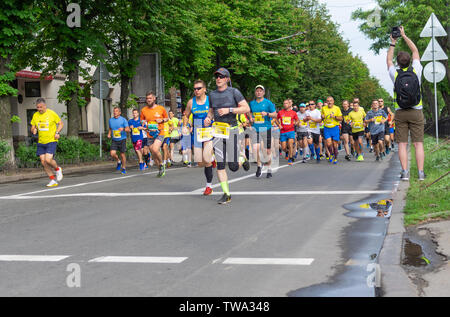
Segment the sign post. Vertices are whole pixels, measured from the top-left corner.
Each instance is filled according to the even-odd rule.
[[[439,116],[437,98],[437,82],[440,82],[445,76],[446,71],[442,64],[436,61],[439,60],[448,60],[447,56],[434,37],[446,36],[447,34],[434,13],[432,13],[426,25],[422,31],[419,37],[431,37],[431,40],[424,53],[421,61],[432,61],[430,68],[428,63],[424,70],[424,76],[426,80],[434,84],[435,104],[436,135],[436,142],[439,143],[438,130],[438,122]]]
[[[99,65],[96,69],[94,73],[93,78],[96,82],[93,86],[93,93],[94,97],[99,98],[99,129],[100,151],[99,149],[100,159],[102,156],[102,145],[103,123],[103,99],[108,95],[109,91],[109,84],[104,80],[110,79],[109,74],[104,64],[101,61]]]

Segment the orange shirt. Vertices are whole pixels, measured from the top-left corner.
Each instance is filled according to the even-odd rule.
[[[151,108],[148,106],[143,107],[141,111],[141,115],[140,116],[141,120],[145,120],[148,124],[156,124],[156,119],[161,119],[168,118],[168,115],[164,107],[159,105],[153,105],[155,106]],[[158,123],[159,136],[160,135],[161,135],[165,136],[164,127],[164,122],[160,122],[162,123]]]

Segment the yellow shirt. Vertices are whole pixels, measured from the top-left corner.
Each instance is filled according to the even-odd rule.
[[[361,132],[359,131],[364,131],[364,118],[366,117],[366,113],[362,107],[360,107],[357,113],[355,110],[351,111],[348,116],[351,122],[352,129],[352,133]]]
[[[342,116],[342,112],[338,106],[334,106],[330,109],[327,105],[326,107],[323,107],[321,112],[324,118],[324,126],[328,128],[332,128],[339,125],[341,121],[336,120],[336,118],[331,118],[331,115],[334,115],[336,117]]]
[[[39,111],[35,112],[33,116],[31,121],[31,125],[36,127],[38,130],[38,143],[43,144],[47,144],[53,142],[58,142],[54,137],[57,129],[57,125],[61,120],[59,116],[53,111],[48,108],[45,113],[41,114]]]

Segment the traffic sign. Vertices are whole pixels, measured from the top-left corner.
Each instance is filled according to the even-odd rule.
[[[436,83],[437,83],[441,81],[445,78],[446,73],[446,69],[444,65],[443,64],[439,62],[435,62],[434,71],[434,79]],[[426,80],[432,83],[434,83],[433,78],[433,63],[428,63],[425,67],[423,72]]]
[[[448,58],[446,54],[441,47],[435,38],[433,38],[428,45],[426,49],[421,58],[421,61],[433,61],[433,52],[434,54],[434,60],[447,60]]]
[[[106,64],[101,63],[100,64],[96,69],[93,75],[93,80],[99,81],[100,79],[100,69],[102,70],[102,74],[101,78],[102,80],[106,80],[110,79],[110,75],[105,65]]]
[[[434,37],[446,36],[447,34],[445,30],[440,22],[434,13],[432,13],[425,26],[420,35],[420,37],[429,37],[436,36]]]
[[[93,93],[94,97],[98,98],[102,97],[102,99],[107,98],[107,97],[109,93],[109,87],[108,83],[102,80],[101,82],[99,81],[96,82],[93,86]],[[101,90],[101,96],[100,93],[100,88]]]

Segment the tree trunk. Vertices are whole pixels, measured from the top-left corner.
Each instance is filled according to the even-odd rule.
[[[446,105],[446,112],[443,111],[443,113],[446,113],[449,117],[450,115],[450,95],[444,90],[441,91],[441,92]]]
[[[121,78],[121,88],[120,101],[120,105],[122,116],[128,119],[128,111],[127,104],[130,93],[130,78],[126,76],[122,75]]]
[[[67,103],[67,111],[68,119],[67,136],[73,136],[78,137],[80,125],[80,111],[78,103],[78,91],[72,92],[71,99]],[[78,86],[79,74],[79,67],[78,62],[74,62],[76,66],[74,70],[69,71],[68,76],[68,80],[77,84]]]
[[[0,96],[0,140],[6,141],[10,149],[10,150],[7,156],[7,164],[10,166],[15,167],[15,158],[14,151],[12,134],[11,115],[11,109],[10,96],[6,95],[2,95],[4,96]],[[0,75],[6,74],[9,70],[6,65],[8,60],[0,56]]]
[[[172,86],[169,90],[170,98],[170,108],[172,112],[176,115],[177,113],[177,101],[176,103],[177,95],[177,91],[176,87]]]
[[[185,109],[187,101],[187,88],[183,82],[180,82],[180,86],[181,98],[182,108]]]
[[[432,92],[429,84],[425,83],[424,82],[423,87],[424,95],[426,99],[426,104],[427,102],[428,106],[427,108],[424,107],[424,110],[429,110],[426,112],[431,113],[432,120],[435,121],[434,98],[434,96]]]

